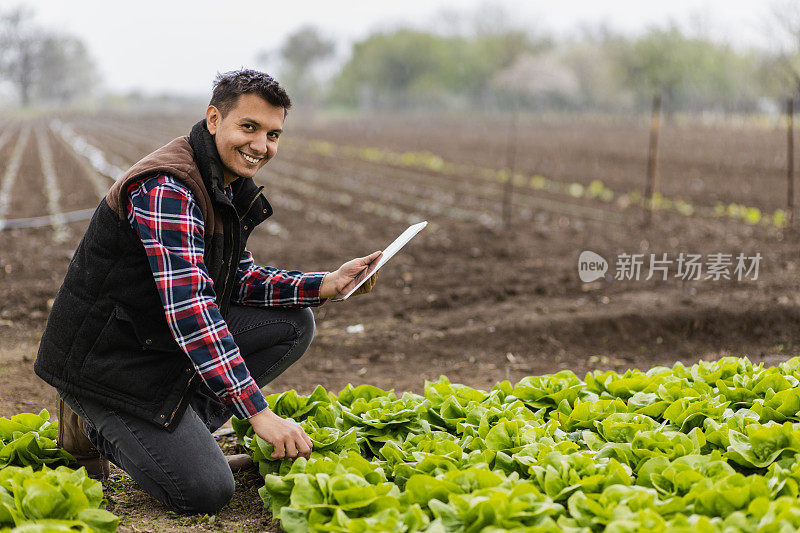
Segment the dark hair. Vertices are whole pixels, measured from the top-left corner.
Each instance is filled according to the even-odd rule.
[[[212,96],[209,105],[217,108],[223,116],[234,107],[239,97],[244,94],[256,94],[275,107],[283,107],[285,115],[291,107],[291,100],[285,90],[279,83],[266,73],[250,69],[242,69],[223,73],[218,73],[214,81]]]

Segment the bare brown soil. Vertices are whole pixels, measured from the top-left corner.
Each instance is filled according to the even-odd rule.
[[[509,115],[441,116],[418,114],[392,114],[378,116],[366,116],[336,121],[290,117],[290,127],[306,138],[324,139],[348,145],[375,146],[397,151],[430,151],[449,160],[493,168],[504,168],[508,163],[508,145],[515,142],[515,171],[586,184],[597,178],[618,192],[642,191],[648,152],[649,121],[641,117],[573,117],[528,115],[519,118],[516,136],[512,132]],[[772,210],[786,205],[786,131],[779,122],[734,121],[701,123],[698,119],[675,118],[661,121],[659,152],[660,191],[666,196],[685,199],[700,205],[735,202]]]
[[[249,247],[260,263],[304,270],[333,270],[346,260],[384,247],[412,221],[427,219],[431,225],[384,269],[373,294],[316,308],[317,338],[301,361],[268,387],[268,393],[292,388],[308,393],[319,383],[336,392],[349,383],[421,392],[425,381],[444,376],[480,389],[502,380],[568,369],[582,377],[588,370],[642,368],[739,354],[770,364],[800,353],[800,295],[797,233],[728,219],[699,218],[658,211],[651,226],[642,227],[640,210],[527,190],[515,192],[512,225],[504,231],[499,224],[503,186],[480,179],[476,172],[456,176],[367,162],[335,153],[326,157],[309,150],[308,139],[322,139],[338,145],[380,147],[397,152],[426,150],[458,163],[502,169],[505,164],[508,123],[501,118],[377,116],[339,122],[291,115],[279,156],[256,177],[275,208],[275,215],[252,235]],[[74,222],[66,243],[54,242],[52,228],[0,231],[0,416],[51,407],[52,390],[35,377],[31,367],[49,307],[87,222]],[[771,210],[785,205],[781,149],[785,140],[780,130],[712,127],[675,123],[664,126],[661,160],[662,192],[703,205],[730,200]],[[646,122],[534,118],[520,121],[517,170],[584,184],[598,177],[617,191],[640,190],[646,156]],[[762,254],[758,280],[603,280],[583,284],[578,277],[577,258],[582,250],[593,250],[612,262],[618,254],[729,253]],[[256,495],[258,476],[240,476],[235,500],[215,517],[176,517],[142,492],[119,470],[106,486],[112,510],[123,517],[122,531],[258,531],[274,527]],[[174,137],[187,132],[195,117],[72,116],[63,118],[121,168]],[[88,164],[54,135],[48,136],[59,174],[63,210],[91,208],[100,200],[87,175]],[[48,214],[35,135],[31,136],[11,201],[10,218]],[[619,222],[601,221],[547,207],[553,200],[612,213]],[[0,148],[0,180],[14,144]],[[364,331],[350,334],[347,327],[360,324]]]

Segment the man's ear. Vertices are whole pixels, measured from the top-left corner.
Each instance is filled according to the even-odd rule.
[[[211,135],[215,135],[220,123],[222,116],[219,110],[214,106],[208,106],[206,113],[206,122],[207,128]]]

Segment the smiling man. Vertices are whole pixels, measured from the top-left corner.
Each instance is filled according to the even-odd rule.
[[[234,494],[233,464],[222,453],[211,433],[234,415],[249,420],[257,434],[276,447],[272,458],[308,456],[313,444],[299,425],[272,414],[260,389],[284,371],[305,352],[315,332],[311,309],[340,292],[381,253],[351,260],[332,272],[306,273],[256,265],[245,244],[254,227],[270,216],[273,210],[251,178],[276,155],[290,99],[282,87],[268,75],[251,69],[218,75],[205,119],[196,124],[187,137],[180,137],[140,160],[116,182],[99,206],[71,262],[63,284],[53,304],[35,365],[35,372],[59,391],[60,443],[94,474],[108,474],[108,459],[131,475],[143,489],[178,512],[215,514]],[[370,292],[375,279],[357,291]]]
[[[233,182],[239,177],[251,177],[276,154],[285,116],[286,108],[271,105],[265,106],[263,98],[256,94],[246,93],[238,97],[235,107],[231,107],[231,102],[215,105],[213,100],[206,113],[206,125],[209,132],[215,138],[217,149],[223,164],[223,173],[227,184]]]

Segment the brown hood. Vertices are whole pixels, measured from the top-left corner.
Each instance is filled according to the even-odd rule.
[[[109,191],[106,197],[106,202],[121,219],[127,219],[128,188],[134,183],[155,175],[166,174],[179,180],[190,189],[203,214],[206,231],[206,238],[210,237],[215,227],[215,218],[209,195],[204,184],[202,176],[194,159],[194,153],[187,136],[177,138],[141,159],[119,178]]]

